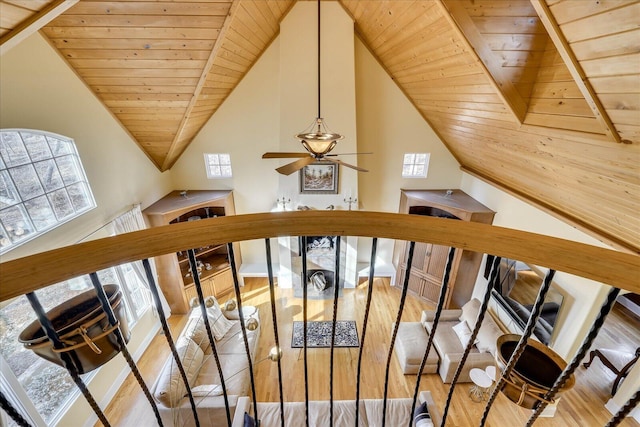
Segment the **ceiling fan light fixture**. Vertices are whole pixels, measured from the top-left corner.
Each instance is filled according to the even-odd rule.
[[[336,145],[338,141],[344,138],[344,136],[330,131],[324,122],[322,118],[317,118],[311,126],[305,131],[295,136],[300,140],[303,146],[307,151],[316,157],[322,157],[333,149]]]

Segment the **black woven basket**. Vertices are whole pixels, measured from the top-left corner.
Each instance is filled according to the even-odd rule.
[[[551,401],[547,401],[543,398],[551,388],[566,366],[566,362],[556,353],[548,347],[537,341],[529,339],[522,354],[511,373],[505,380],[505,384],[501,390],[503,394],[518,405],[528,409],[535,409],[541,402],[554,403]],[[498,338],[497,345],[496,360],[499,367],[503,372],[521,337],[516,334],[507,334]],[[576,379],[571,375],[563,386],[558,391],[557,395],[572,388]]]
[[[120,348],[114,330],[119,327],[127,343],[130,335],[124,304],[122,302],[122,294],[117,285],[110,284],[103,287],[119,324],[114,327],[110,325],[97,297],[95,290],[90,290],[76,296],[47,312],[47,316],[50,320],[64,346],[62,349],[54,349],[52,343],[45,334],[39,321],[35,320],[23,330],[18,339],[28,349],[32,350],[39,356],[56,364],[65,367],[61,354],[65,352],[69,355],[79,374],[87,373],[101,366],[120,352]]]

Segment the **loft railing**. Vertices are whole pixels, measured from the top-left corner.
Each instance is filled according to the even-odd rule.
[[[148,262],[151,257],[188,250],[192,271],[196,271],[195,258],[190,248],[227,244],[234,278],[234,289],[249,366],[254,412],[259,419],[252,360],[249,354],[237,267],[233,262],[233,242],[265,238],[270,292],[276,346],[279,342],[274,304],[274,282],[271,267],[269,238],[283,236],[312,236],[321,235],[373,237],[368,290],[358,365],[356,396],[356,426],[359,408],[361,361],[372,294],[372,281],[375,274],[375,254],[378,237],[411,242],[407,261],[407,272],[411,267],[414,242],[432,243],[451,247],[441,293],[428,343],[416,382],[413,403],[415,407],[422,371],[431,348],[447,290],[451,262],[455,250],[463,249],[495,255],[489,284],[496,275],[500,256],[549,268],[523,333],[486,405],[480,425],[484,424],[498,392],[524,350],[551,282],[555,269],[611,285],[611,290],[581,347],[543,400],[550,401],[571,375],[592,343],[621,289],[640,294],[640,256],[634,255],[541,235],[475,223],[412,215],[348,211],[303,211],[231,216],[169,225],[70,246],[0,264],[0,302],[22,295],[26,295],[54,348],[60,350],[65,346],[38,301],[34,291],[56,283],[86,274],[90,274],[102,307],[115,331],[118,344],[155,413],[158,424],[163,425],[155,403],[130,356],[110,304],[95,271],[142,259],[157,309],[162,313],[158,290]],[[488,286],[471,338],[456,372],[445,403],[442,424],[446,423],[451,398],[465,360],[470,351],[487,309],[490,291]],[[408,289],[408,273],[405,278],[387,359],[382,419],[385,424],[389,367]],[[303,341],[305,384],[305,424],[309,425],[309,406],[306,322],[307,304],[306,285],[303,289]],[[183,379],[192,407],[195,424],[199,425],[194,400],[164,316],[159,315],[167,341]],[[65,358],[64,364],[104,425],[110,424],[82,381],[72,361]],[[206,314],[204,297],[197,275],[193,275],[202,314],[224,389],[224,376],[217,357],[216,346]],[[331,367],[330,404],[333,405],[333,355],[338,298],[336,293],[333,303],[333,326],[331,344]],[[609,425],[617,425],[638,402],[639,397],[637,392],[622,409],[610,419]],[[0,396],[2,407],[20,425],[28,425],[4,397]],[[544,402],[532,413],[527,425],[533,424],[544,407]],[[224,392],[227,423],[231,425],[231,412]],[[336,262],[335,283],[339,283],[340,266]],[[302,270],[306,270],[304,243]],[[280,390],[280,406],[285,405]],[[413,422],[409,413],[407,425]]]

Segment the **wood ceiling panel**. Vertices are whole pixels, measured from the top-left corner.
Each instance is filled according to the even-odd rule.
[[[158,167],[162,170],[174,140],[184,122],[187,111],[224,23],[232,2],[148,2],[96,1],[80,3],[50,23],[43,31],[62,55],[140,145]]]
[[[578,130],[601,134],[605,134],[601,123],[596,118],[591,107],[587,102],[553,43],[548,43],[546,51],[540,65],[538,76],[533,85],[533,92],[530,98],[528,111],[525,120],[526,124],[552,127],[561,129]]]
[[[0,29],[7,31],[11,30],[16,27],[19,23],[23,22],[33,14],[32,10],[17,6],[10,3],[2,2],[0,5]]]
[[[161,170],[170,168],[205,122],[224,100],[277,34],[280,20],[291,6],[292,0],[252,1],[251,0],[180,1],[82,1],[41,30],[77,73],[119,120]]]
[[[134,40],[128,39],[70,39],[58,38],[56,39],[50,39],[51,44],[59,49],[130,49],[152,51],[157,49],[164,50],[186,51],[193,50],[198,50],[211,51],[216,40],[188,40],[182,39],[178,40],[160,39],[156,39],[151,42],[147,39]]]
[[[640,15],[640,2],[627,0],[621,1],[606,1],[587,5],[571,0],[552,5],[550,9],[558,21],[560,31],[574,54],[581,70],[599,100],[607,99],[603,109],[624,142],[631,143],[640,143],[638,132],[640,112],[636,103],[628,103],[628,93],[640,95],[640,30],[638,30],[638,19]]]
[[[634,30],[638,28],[638,18],[640,15],[640,4],[637,0],[629,3],[619,2],[618,7],[607,11],[603,13],[596,12],[578,19],[573,19],[565,24],[559,24],[568,42],[572,43],[583,40],[601,37],[616,33]]]
[[[15,46],[40,29],[45,25],[78,2],[78,0],[35,0],[31,1],[19,0],[0,0],[0,55],[2,55]]]
[[[494,55],[504,77],[509,80],[525,103],[528,103],[534,83],[532,79],[523,80],[527,75],[535,74],[550,38],[532,6],[529,0],[521,0],[508,2],[492,0],[475,0],[459,2],[463,7],[480,34],[482,41]],[[516,40],[509,39],[514,33],[520,37]]]
[[[564,0],[553,4],[548,1],[551,10],[556,20],[560,25],[590,16],[637,3],[637,0],[601,0],[595,1],[573,0]]]

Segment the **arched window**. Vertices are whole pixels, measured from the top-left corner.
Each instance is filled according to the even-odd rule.
[[[73,140],[66,137],[36,130],[16,129],[2,129],[0,133],[0,254],[36,237],[90,210],[96,205]]]

